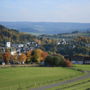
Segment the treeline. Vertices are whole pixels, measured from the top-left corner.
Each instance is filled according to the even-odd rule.
[[[2,54],[2,64],[29,64],[36,63],[40,65],[47,66],[60,66],[67,67],[71,67],[72,65],[71,61],[64,58],[62,55],[58,54],[50,54],[40,49],[36,49],[28,51],[25,53],[19,53],[21,54],[16,53],[13,55],[12,56],[9,49],[6,49],[5,53]]]
[[[30,50],[25,53],[16,53],[13,55],[11,55],[10,49],[6,49],[4,54],[3,52],[2,55],[2,62],[5,62],[6,64],[13,63],[11,64],[21,63],[19,64],[28,63],[33,63],[31,62],[35,63],[34,62],[38,63],[43,62],[48,55],[48,53],[40,49]]]
[[[0,45],[2,45],[6,43],[8,41],[12,42],[13,43],[23,43],[31,41],[33,41],[35,38],[36,37],[30,34],[22,33],[17,30],[11,29],[9,29],[5,27],[2,25],[0,25]]]

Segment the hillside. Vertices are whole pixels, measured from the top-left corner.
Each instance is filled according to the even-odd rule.
[[[22,33],[17,30],[7,28],[2,25],[0,25],[0,46],[2,43],[2,46],[5,42],[10,41],[13,43],[23,43],[31,41],[36,37],[30,34]]]
[[[5,25],[7,27],[16,29],[20,31],[21,32],[25,32],[34,33],[38,34],[36,33],[43,34],[53,34],[66,33],[70,33],[77,30],[78,31],[82,32],[85,31],[90,31],[90,23],[70,23],[66,22],[68,23],[60,22],[0,22],[0,24]]]
[[[88,31],[84,32],[80,32],[74,33],[75,32],[69,33],[56,34],[49,35],[45,34],[39,35],[39,38],[47,38],[60,39],[64,39],[68,40],[77,38],[78,37],[82,37],[80,36],[85,37],[90,37],[90,32],[86,32]]]

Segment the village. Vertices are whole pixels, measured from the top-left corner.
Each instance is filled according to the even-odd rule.
[[[0,47],[0,51],[4,53],[5,53],[6,48],[7,49],[10,49],[10,53],[13,57],[14,56],[17,54],[18,56],[22,54],[23,52],[25,54],[30,51],[41,48],[42,46],[36,42],[32,41],[34,42],[28,42],[24,44],[13,44],[10,42],[6,42],[5,47]],[[68,55],[63,55],[66,59],[70,60],[73,64],[90,64],[90,56],[86,55],[88,56],[76,55],[72,56]],[[63,40],[58,40],[60,41],[56,42],[56,47],[57,45],[59,48],[59,45],[62,50],[63,48],[63,46],[68,45],[70,46],[68,48],[72,49],[73,47],[73,49],[77,46],[75,45],[69,45],[70,42],[65,40],[66,39],[61,39]],[[6,65],[5,64],[4,60],[0,60],[2,65]],[[86,44],[86,46],[90,47],[90,44]],[[23,65],[25,62],[22,62]],[[50,45],[49,48],[51,48]],[[20,62],[17,63],[20,64]]]

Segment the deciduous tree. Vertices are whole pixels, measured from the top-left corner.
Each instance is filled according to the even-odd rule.
[[[23,52],[22,54],[18,56],[18,60],[21,64],[22,63],[26,62],[27,57],[26,56]]]
[[[9,62],[11,59],[11,53],[10,52],[6,50],[6,51],[3,55],[3,59],[5,63],[9,63]]]

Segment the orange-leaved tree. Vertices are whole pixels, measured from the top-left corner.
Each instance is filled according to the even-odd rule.
[[[18,56],[18,61],[21,63],[25,63],[27,58],[25,54],[23,52],[22,54]]]
[[[11,54],[9,50],[6,50],[4,54],[3,55],[3,59],[6,64],[10,62],[9,61],[11,60]]]
[[[18,62],[18,54],[16,52],[15,54],[11,56],[11,60],[15,63]]]
[[[27,57],[26,62],[30,62],[32,57],[31,53],[32,55],[32,50],[28,51],[27,50],[26,55]]]
[[[72,63],[70,60],[65,60],[67,59],[64,60],[66,67],[72,67],[73,64]]]
[[[38,62],[39,63],[45,60],[45,59],[48,54],[48,53],[45,52],[40,49],[36,49],[32,51],[32,61],[34,62]]]
[[[45,60],[48,55],[48,53],[43,51],[41,54],[41,62]]]

